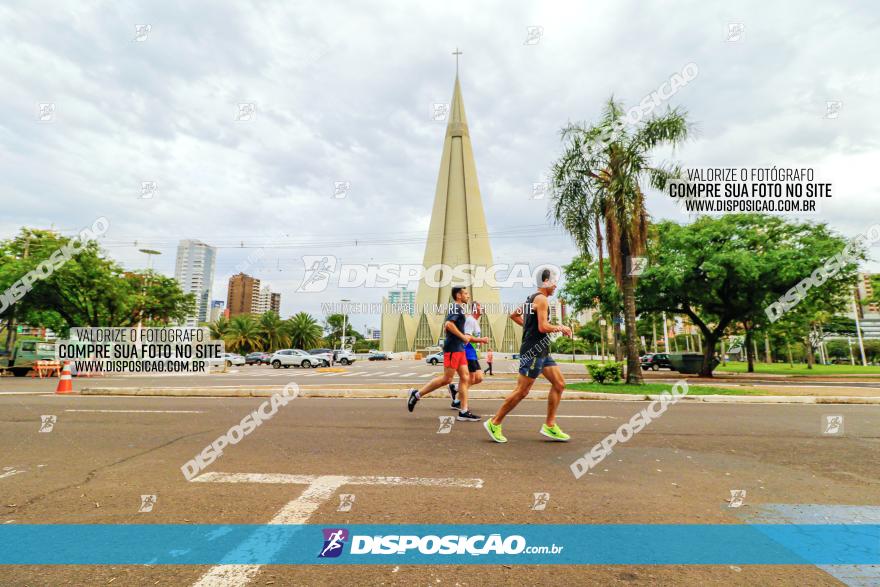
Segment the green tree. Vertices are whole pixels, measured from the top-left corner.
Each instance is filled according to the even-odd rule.
[[[132,297],[133,306],[132,311],[136,321],[142,321],[143,325],[159,327],[179,324],[184,322],[188,316],[193,315],[196,310],[195,295],[183,293],[176,279],[148,270],[141,272],[125,272],[124,277],[128,283],[130,291],[135,293]]]
[[[759,214],[729,214],[718,218],[702,217],[687,226],[665,221],[652,227],[648,251],[651,262],[640,280],[637,294],[641,308],[646,311],[663,311],[687,315],[704,336],[704,357],[701,375],[710,377],[712,373],[712,358],[720,337],[733,323],[751,322],[752,327],[767,326],[767,308],[831,257],[843,249],[847,241],[831,232],[826,225],[789,222],[779,217]],[[839,295],[850,288],[857,265],[849,262],[822,285],[808,292],[807,297],[780,319],[798,332],[804,333],[813,312],[833,308]]]
[[[291,317],[288,321],[287,333],[291,341],[291,345],[296,348],[305,349],[316,346],[321,339],[322,329],[316,320],[306,312],[301,312]]]
[[[212,339],[215,340],[220,340],[224,338],[229,328],[229,320],[224,316],[220,316],[217,320],[208,324],[209,331]]]
[[[16,302],[0,309],[0,317],[39,326],[51,327],[64,337],[70,327],[107,326],[121,327],[134,325],[144,317],[149,324],[161,325],[178,322],[195,310],[195,297],[182,292],[176,281],[152,272],[126,272],[115,262],[105,257],[94,240],[80,244],[53,231],[23,228],[15,238],[0,242],[0,291],[5,291],[37,269],[45,278],[34,280],[31,290],[16,286]],[[66,250],[70,258],[63,258]]]
[[[262,349],[268,351],[273,351],[290,346],[290,337],[288,333],[288,325],[273,311],[269,311],[260,315],[258,322],[258,329],[262,342]]]
[[[579,255],[563,268],[566,276],[566,284],[560,296],[577,311],[593,308],[599,309],[599,315],[608,323],[612,323],[615,317],[619,316],[623,309],[623,300],[619,290],[612,277],[601,269],[601,264]],[[619,321],[613,327],[614,337],[615,359],[619,359],[623,356],[620,348],[622,338],[620,334]],[[597,321],[596,326],[598,337],[602,338],[601,327]]]
[[[246,314],[231,317],[228,328],[224,336],[227,352],[247,353],[262,349],[264,344],[261,335],[259,325],[253,316]]]
[[[622,292],[625,319],[628,332],[636,332],[635,278],[627,268],[630,258],[641,255],[646,245],[648,222],[643,185],[663,190],[670,180],[678,176],[678,168],[651,164],[650,155],[657,147],[678,145],[687,138],[688,126],[685,113],[678,110],[669,110],[661,116],[654,115],[631,129],[626,127],[624,106],[610,98],[598,123],[591,125],[569,125],[563,129],[564,153],[553,165],[553,198],[550,217],[571,235],[582,256],[589,258],[594,248],[599,254],[600,270],[603,274],[603,230],[614,281]],[[642,383],[642,378],[636,336],[626,338],[627,384]]]
[[[331,347],[335,348],[340,345],[343,334],[343,325],[345,325],[345,331],[344,335],[349,346],[352,340],[357,341],[363,339],[363,336],[352,327],[351,320],[347,318],[342,314],[330,314],[325,320],[327,332],[325,338],[327,342]]]

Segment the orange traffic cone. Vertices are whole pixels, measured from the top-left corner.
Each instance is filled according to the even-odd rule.
[[[73,393],[71,369],[70,361],[65,361],[58,385],[55,393],[60,394]]]

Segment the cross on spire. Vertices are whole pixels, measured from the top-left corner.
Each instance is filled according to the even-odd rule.
[[[459,56],[464,53],[462,53],[456,46],[456,50],[451,54],[455,55],[456,61],[456,74],[458,77],[459,69]]]

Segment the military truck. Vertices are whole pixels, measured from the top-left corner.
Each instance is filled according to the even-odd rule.
[[[55,360],[55,343],[47,342],[36,340],[24,340],[18,342],[13,348],[12,352],[4,351],[0,351],[0,371],[6,371],[10,372],[17,377],[23,377],[31,370],[35,361],[42,360]]]

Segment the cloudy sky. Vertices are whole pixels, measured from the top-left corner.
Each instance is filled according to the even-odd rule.
[[[455,70],[454,48],[461,47],[461,81],[480,181],[496,262],[567,263],[575,251],[567,238],[552,227],[537,236],[533,227],[546,224],[546,201],[531,199],[533,182],[540,182],[560,150],[558,130],[569,121],[594,120],[610,94],[634,105],[690,62],[699,66],[698,76],[668,101],[687,110],[695,126],[695,137],[676,152],[657,153],[658,159],[675,158],[688,167],[810,167],[834,189],[814,218],[852,237],[880,219],[877,166],[880,161],[878,8],[870,3],[704,2],[655,3],[507,2],[488,3],[296,2],[12,2],[0,6],[0,104],[0,237],[11,237],[22,225],[57,229],[71,234],[101,215],[111,220],[105,250],[128,268],[147,264],[138,247],[158,248],[157,269],[172,275],[177,240],[193,237],[219,247],[213,298],[225,300],[227,278],[251,255],[246,271],[282,292],[282,315],[304,310],[318,314],[321,302],[346,297],[363,302],[378,301],[385,290],[328,291],[323,294],[294,294],[303,276],[302,255],[333,254],[342,262],[420,263],[429,220],[445,126],[431,119],[432,104],[450,101]],[[688,219],[664,195],[654,193],[648,204],[654,218]],[[253,121],[235,120],[242,102],[257,105]],[[351,182],[346,198],[332,198],[336,181]],[[39,120],[39,104],[55,104],[51,121]],[[379,325],[378,316],[357,316],[354,326]],[[151,198],[140,197],[145,180],[159,187]],[[828,116],[828,101],[840,103],[837,115]],[[519,299],[521,292],[507,291],[505,301]],[[139,38],[135,25],[150,25]]]

